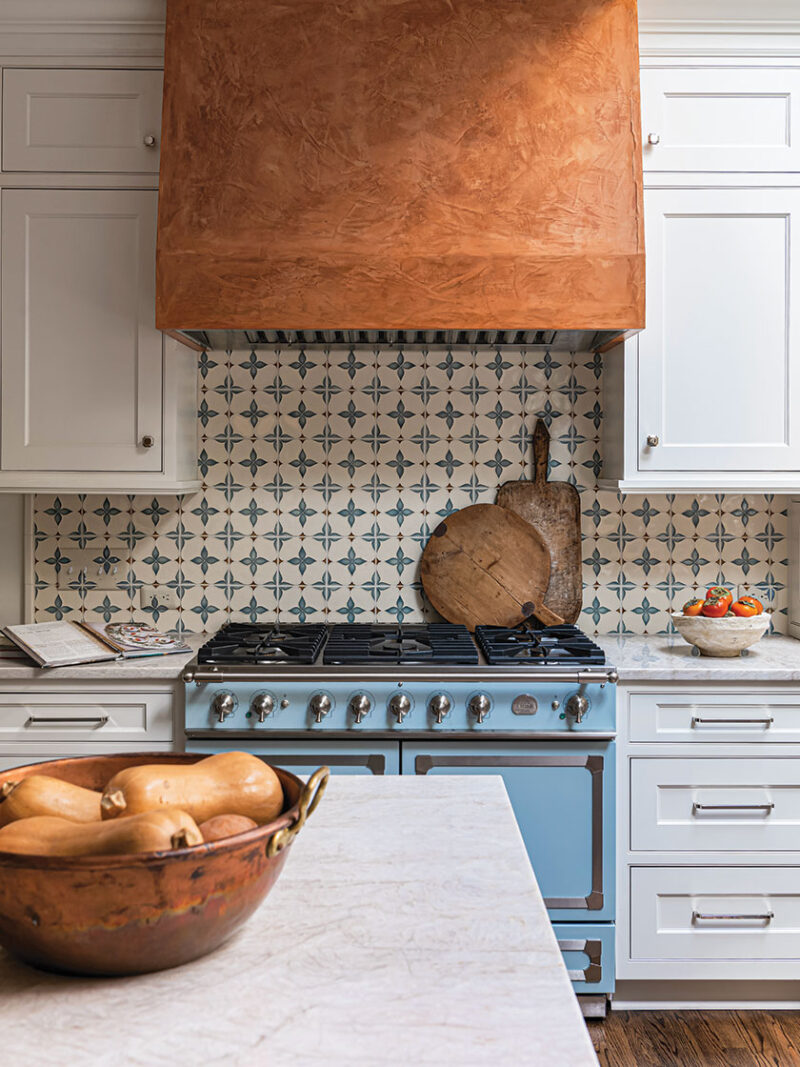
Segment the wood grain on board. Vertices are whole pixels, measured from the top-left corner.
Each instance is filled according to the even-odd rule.
[[[547,545],[550,555],[550,575],[545,604],[567,622],[574,623],[579,616],[582,604],[582,572],[580,506],[579,495],[573,484],[547,481],[550,437],[544,420],[538,419],[533,437],[534,465],[534,481],[517,481],[505,483],[498,491],[496,500],[497,504],[514,512],[537,529]]]
[[[449,622],[462,623],[472,630],[479,624],[513,626],[533,614],[544,624],[554,624],[564,620],[544,607],[543,600],[550,574],[550,556],[543,539],[535,529],[512,512],[491,504],[476,504],[451,514],[435,529],[423,553],[420,573],[424,590],[435,609]]]

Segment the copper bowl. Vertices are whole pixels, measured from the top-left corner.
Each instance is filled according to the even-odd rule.
[[[251,915],[270,891],[283,868],[292,840],[319,801],[327,783],[328,768],[320,768],[305,785],[297,776],[276,767],[284,792],[284,811],[275,821],[225,840],[178,850],[125,855],[76,858],[24,855],[0,851],[0,945],[26,962],[45,969],[85,975],[132,975],[173,967],[205,955],[226,941]],[[39,772],[100,791],[114,774],[125,768],[146,763],[192,764],[205,757],[194,754],[139,753],[128,755],[80,757],[33,764],[0,772],[0,785]]]

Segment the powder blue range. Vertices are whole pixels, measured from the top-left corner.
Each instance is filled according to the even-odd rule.
[[[571,976],[587,1011],[602,1011],[614,983],[614,799],[615,669],[605,664],[603,652],[575,627],[478,627],[475,634],[451,624],[231,624],[215,634],[186,669],[186,750],[205,753],[244,748],[305,776],[323,763],[340,773],[405,774],[498,774],[503,777]]]

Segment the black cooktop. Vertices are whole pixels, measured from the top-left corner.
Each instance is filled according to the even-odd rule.
[[[311,664],[315,661],[325,640],[327,629],[326,624],[275,623],[231,623],[219,630],[198,652],[198,664],[245,664],[266,665],[277,663]]]
[[[323,663],[331,665],[351,665],[385,663],[407,664],[478,665],[479,659],[478,652],[469,632],[464,626],[445,623],[417,624],[337,624],[332,627],[323,655]]]
[[[479,665],[479,648],[489,666],[588,666],[605,664],[605,655],[594,642],[573,625],[538,628],[525,623],[513,628],[478,626],[473,637],[464,626],[445,623],[367,623],[327,625],[323,623],[285,623],[276,621],[263,623],[231,623],[219,630],[198,652],[198,663],[212,665],[323,665]]]
[[[578,666],[601,665],[605,663],[605,654],[594,642],[575,626],[570,624],[539,628],[524,623],[512,628],[489,626],[477,626],[475,632],[475,638],[488,663],[493,665]]]

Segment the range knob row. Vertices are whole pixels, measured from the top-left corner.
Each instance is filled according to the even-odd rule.
[[[212,704],[212,712],[221,723],[238,708],[238,699],[234,693],[223,691],[215,695]],[[259,692],[253,696],[250,709],[261,724],[275,710],[275,698],[268,692]],[[435,722],[440,726],[452,709],[452,702],[446,694],[438,693],[430,698],[428,708]],[[318,725],[332,709],[332,700],[328,694],[323,692],[312,695],[308,705],[309,711]],[[372,709],[372,701],[366,693],[357,693],[351,699],[348,706],[354,722],[359,725]],[[388,702],[388,710],[396,719],[399,725],[411,711],[412,701],[405,693],[395,693]],[[478,724],[483,723],[491,707],[491,700],[484,694],[476,694],[468,702],[468,710]],[[285,706],[289,701],[282,701],[280,706]],[[582,715],[576,715],[577,721],[581,721]],[[586,700],[576,694],[576,699]]]

